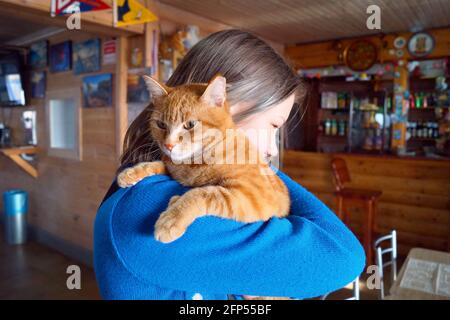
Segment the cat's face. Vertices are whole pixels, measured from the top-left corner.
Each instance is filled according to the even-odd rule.
[[[165,88],[152,79],[145,79],[152,95],[154,107],[150,120],[151,134],[163,152],[175,162],[181,162],[201,155],[218,142],[218,135],[226,136],[226,129],[233,128],[233,123],[225,102],[226,80],[222,77],[217,77],[208,85],[194,84],[171,88]]]

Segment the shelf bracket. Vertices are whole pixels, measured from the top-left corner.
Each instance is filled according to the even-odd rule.
[[[0,149],[2,153],[13,161],[22,169],[34,178],[38,178],[38,173],[36,169],[28,162],[19,156],[22,154],[33,154],[37,153],[38,149],[37,147],[18,147],[16,148],[10,148]]]

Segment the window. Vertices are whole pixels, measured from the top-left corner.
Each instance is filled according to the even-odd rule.
[[[47,92],[47,100],[46,104],[47,120],[48,144],[48,155],[53,156],[81,160],[81,139],[80,118],[81,114],[80,97],[80,90],[60,90],[52,92]]]

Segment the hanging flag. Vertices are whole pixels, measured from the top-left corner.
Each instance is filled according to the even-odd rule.
[[[101,10],[110,9],[111,7],[107,4],[101,0],[51,0],[51,16],[70,14],[76,12],[84,12]]]
[[[141,4],[136,0],[114,0],[114,18],[115,26],[124,26],[134,24],[139,24],[158,20],[157,16]]]

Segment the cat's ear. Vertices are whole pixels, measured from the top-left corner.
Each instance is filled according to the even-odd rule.
[[[167,95],[168,93],[166,87],[162,84],[160,83],[156,80],[151,77],[144,75],[143,78],[146,84],[147,88],[150,93],[151,99],[162,97]]]
[[[201,98],[202,101],[209,105],[219,107],[223,107],[225,103],[226,97],[226,80],[223,76],[217,75],[210,81]]]

